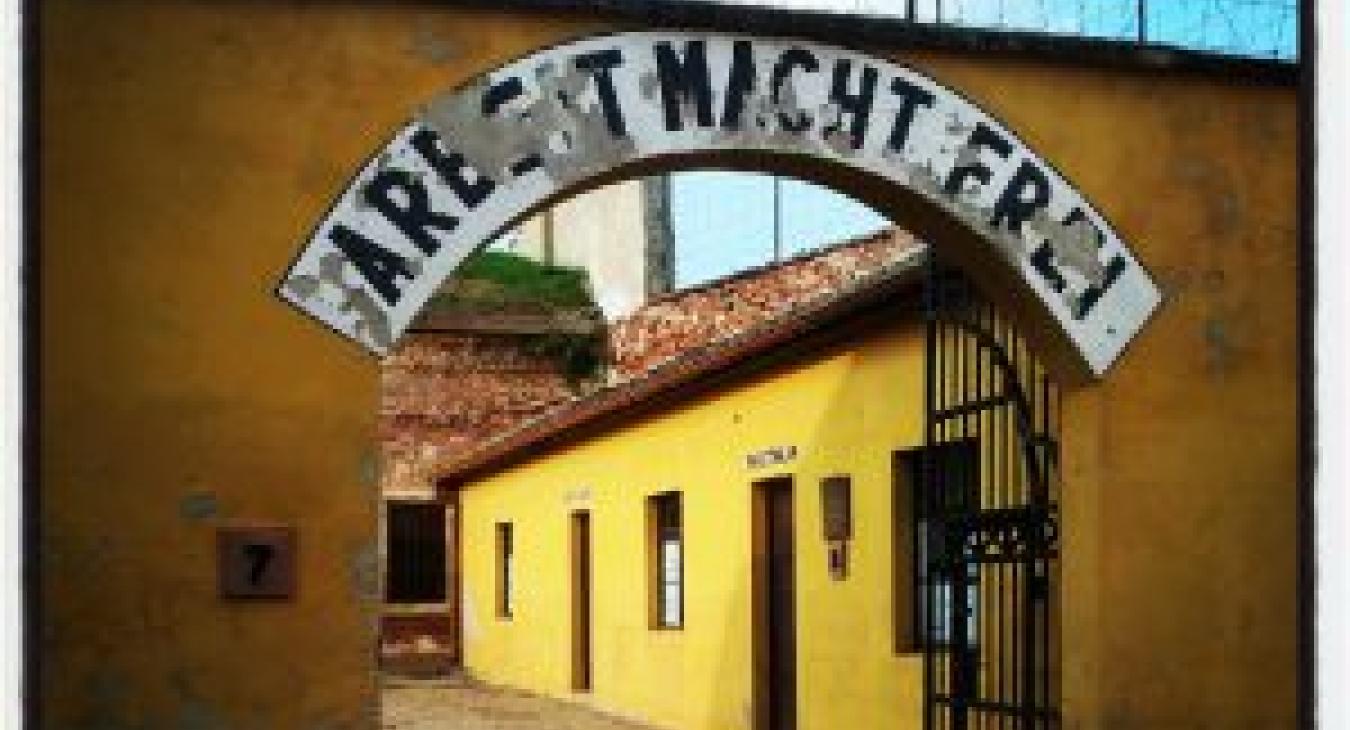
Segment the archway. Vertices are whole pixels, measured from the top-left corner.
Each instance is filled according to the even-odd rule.
[[[1069,371],[1101,376],[1158,305],[1161,295],[1150,277],[1102,215],[1064,177],[998,121],[951,89],[907,67],[846,49],[801,41],[675,32],[641,32],[590,37],[538,51],[433,99],[366,164],[320,222],[277,291],[287,301],[375,353],[385,353],[440,283],[465,256],[512,222],[549,201],[614,177],[709,163],[782,171],[829,183],[893,214],[929,240],[940,240],[972,274],[989,282],[1034,323],[1028,330],[1049,359]]]

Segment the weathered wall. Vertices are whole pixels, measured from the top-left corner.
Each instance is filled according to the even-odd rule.
[[[353,727],[369,722],[373,653],[374,431],[377,386],[375,363],[278,302],[269,291],[309,229],[364,158],[430,96],[515,56],[601,25],[422,5],[98,2],[53,0],[41,4],[42,447],[43,701],[49,727]],[[1065,708],[1070,728],[1283,727],[1292,723],[1294,695],[1295,94],[1291,88],[1251,86],[1216,76],[1171,75],[927,52],[895,55],[976,99],[1061,169],[1102,210],[1164,286],[1170,299],[1102,384],[1075,393],[1066,403]],[[301,530],[300,594],[292,603],[232,606],[215,598],[211,525],[235,518],[289,520]],[[876,206],[887,192],[838,178]]]
[[[479,15],[345,4],[84,2],[41,3],[42,384],[42,624],[39,638],[44,726],[55,728],[374,728],[376,456],[377,368],[373,360],[279,302],[271,291],[306,232],[361,161],[423,98],[567,29],[512,21],[487,32]],[[287,521],[299,527],[299,596],[289,603],[227,604],[216,597],[213,526],[233,519]]]
[[[435,496],[435,466],[576,395],[578,386],[571,385],[556,358],[532,351],[527,335],[461,332],[413,333],[380,365],[379,436],[384,466],[381,476],[381,491],[387,495]]]
[[[834,352],[744,383],[468,486],[460,495],[463,527],[464,646],[466,669],[483,679],[575,700],[666,727],[694,730],[752,727],[751,574],[751,508],[753,481],[780,474],[793,475],[797,648],[798,726],[804,730],[832,728],[919,728],[921,654],[895,652],[892,606],[891,451],[922,445],[922,329],[914,326],[850,343]],[[648,627],[645,496],[673,490],[682,492],[684,628],[654,631]],[[575,695],[570,689],[568,514],[581,508],[591,511],[593,598],[593,692]],[[828,574],[820,511],[820,478],[838,474],[852,475],[854,520],[848,580],[834,582]],[[510,620],[496,617],[494,525],[513,523],[515,604]],[[799,458],[781,467],[747,468],[746,455],[783,444],[798,446]]]

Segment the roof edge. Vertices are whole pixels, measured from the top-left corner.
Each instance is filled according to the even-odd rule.
[[[639,24],[643,28],[699,29],[741,33],[751,28],[756,33],[805,38],[854,48],[883,46],[894,49],[969,52],[1125,70],[1187,72],[1230,80],[1289,86],[1299,86],[1305,61],[1301,58],[1293,61],[1238,56],[1152,43],[1026,31],[1015,31],[915,22],[895,17],[868,17],[861,24],[857,14],[748,5],[726,5],[694,0],[456,0],[455,6],[511,11],[534,12],[576,11],[595,16]]]
[[[603,427],[609,420],[663,405],[670,395],[718,376],[735,376],[733,370],[770,353],[772,349],[801,341],[833,324],[881,304],[916,282],[930,253],[927,246],[917,246],[900,260],[857,283],[846,292],[734,336],[704,346],[667,361],[643,375],[573,401],[525,423],[477,449],[456,458],[441,467],[435,480],[438,491],[449,491],[522,462],[539,450],[550,450],[573,439],[587,437],[586,427]]]

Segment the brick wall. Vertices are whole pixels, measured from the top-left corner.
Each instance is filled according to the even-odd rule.
[[[417,333],[408,336],[402,345],[382,363],[379,432],[384,460],[382,491],[431,493],[434,477],[431,466],[571,397],[574,392],[554,358],[532,353],[527,336],[510,334],[455,333]]]

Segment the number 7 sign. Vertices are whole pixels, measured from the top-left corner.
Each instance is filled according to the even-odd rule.
[[[217,552],[219,593],[222,598],[239,599],[263,598],[268,599],[289,599],[295,593],[295,531],[293,527],[282,525],[237,525],[219,527],[217,533]]]

